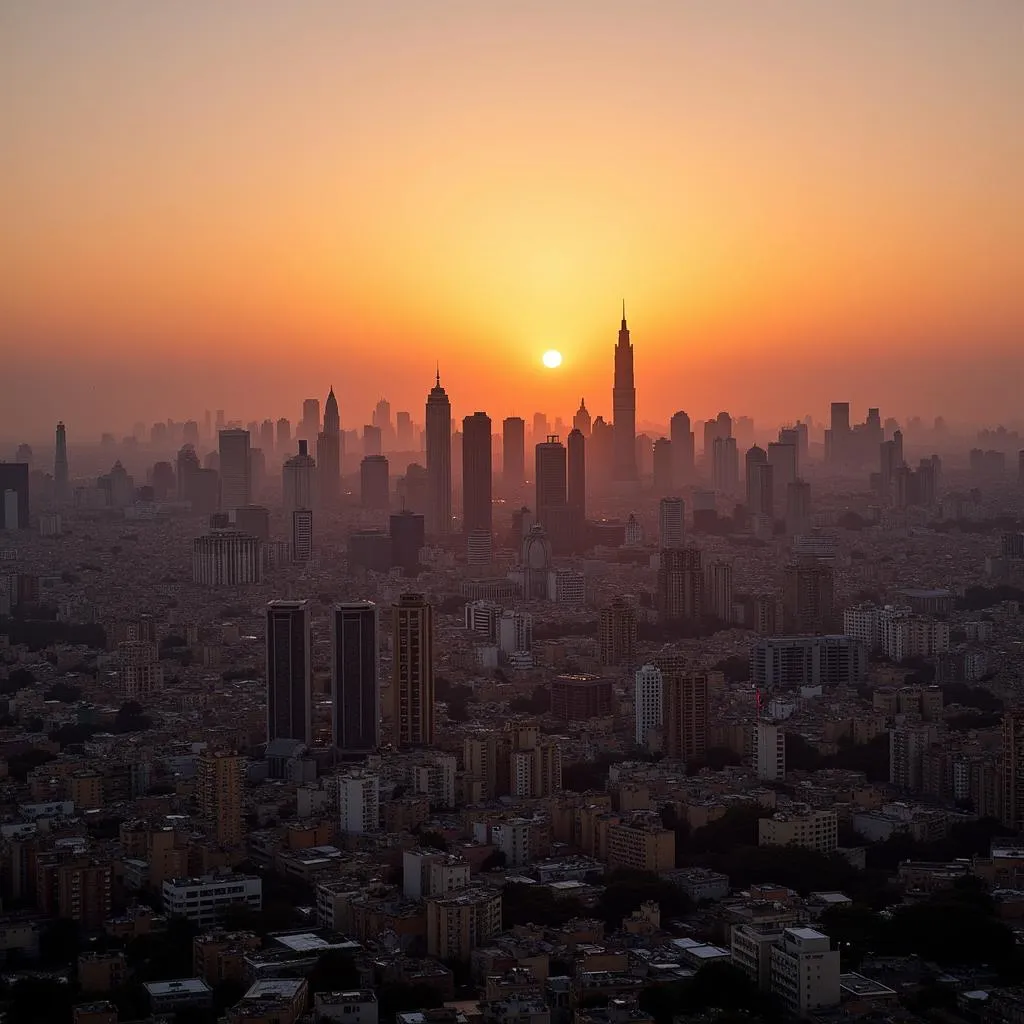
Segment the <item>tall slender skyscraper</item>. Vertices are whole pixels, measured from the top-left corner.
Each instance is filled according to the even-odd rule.
[[[466,536],[476,531],[492,534],[492,452],[491,419],[483,412],[477,412],[463,419],[463,529]]]
[[[636,395],[634,383],[633,350],[623,304],[623,313],[615,353],[615,366],[613,394],[614,461],[613,466],[613,476],[616,481],[632,481],[637,479],[636,441]]]
[[[317,439],[317,464],[320,502],[322,509],[335,510],[339,504],[341,489],[341,442],[340,417],[337,400],[332,387],[326,400],[324,411],[323,429]]]
[[[546,520],[553,509],[563,509],[567,504],[567,452],[557,436],[552,435],[544,442],[536,445],[535,458],[536,511],[537,521],[548,528],[549,524]]]
[[[298,442],[298,454],[286,459],[282,467],[282,484],[283,506],[286,512],[290,513],[298,509],[313,509],[315,502],[316,468],[315,460],[307,453],[307,441],[301,438]]]
[[[502,471],[505,488],[513,489],[522,487],[525,481],[525,421],[520,417],[507,417],[503,422]]]
[[[400,747],[431,746],[434,740],[434,701],[433,632],[432,607],[422,594],[407,593],[401,595],[392,609],[393,631],[393,676],[391,694],[396,745]]]
[[[60,502],[65,502],[70,498],[68,461],[66,441],[66,432],[64,423],[60,421],[56,427],[56,439],[54,469],[55,497]]]
[[[307,601],[274,600],[268,603],[266,613],[267,742],[277,739],[290,739],[312,744],[312,685],[310,610]]]
[[[227,511],[251,504],[252,485],[251,478],[250,436],[248,431],[240,429],[227,429],[219,431],[219,457],[221,488],[221,509]]]
[[[774,517],[774,467],[769,463],[767,454],[761,447],[754,445],[747,452],[745,458],[746,490],[746,508],[749,515]]]
[[[320,404],[317,398],[308,398],[303,401],[302,416],[297,435],[311,443],[315,442],[320,432]]]
[[[684,411],[677,411],[670,420],[670,436],[673,464],[673,479],[676,486],[693,482],[695,470],[695,442],[689,416]]]
[[[452,448],[451,427],[451,407],[447,394],[440,384],[438,371],[435,384],[428,395],[425,416],[428,503],[427,512],[427,532],[434,536],[450,535],[452,528],[452,490],[451,467]]]
[[[332,659],[333,743],[344,754],[366,754],[378,747],[380,709],[378,669],[378,617],[376,605],[370,602],[336,604],[332,613]]]
[[[574,531],[581,530],[586,519],[586,446],[585,435],[579,427],[575,427],[568,435],[567,444],[567,501],[572,518]]]
[[[208,835],[220,844],[234,846],[242,842],[244,831],[243,809],[244,801],[245,759],[236,753],[207,751],[200,758],[197,766],[195,790],[199,809],[199,817]]]

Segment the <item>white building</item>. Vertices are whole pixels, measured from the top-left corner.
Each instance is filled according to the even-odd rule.
[[[422,899],[445,896],[470,884],[470,868],[468,862],[459,856],[430,848],[418,848],[403,851],[403,895],[410,899]]]
[[[337,788],[340,829],[343,833],[362,834],[377,831],[380,826],[379,776],[368,772],[354,771],[337,777],[335,784]]]
[[[880,634],[879,607],[871,603],[864,603],[843,610],[843,631],[845,635],[857,640],[865,645],[869,651],[877,650],[881,644]]]
[[[162,908],[168,916],[181,916],[203,929],[216,925],[226,908],[233,905],[240,905],[255,911],[262,910],[262,882],[258,876],[225,874],[188,878],[165,880],[162,887]]]
[[[654,664],[648,664],[641,667],[635,674],[634,705],[635,729],[635,741],[639,747],[645,745],[651,729],[660,729],[663,722],[663,680],[661,671]]]
[[[766,780],[782,780],[785,775],[785,732],[779,723],[763,720],[758,722],[756,738],[757,769],[759,778]]]
[[[351,990],[347,991],[317,992],[314,996],[313,1016],[316,1021],[335,1021],[344,1024],[379,1024],[378,1004],[375,992],[371,990]]]
[[[498,623],[498,645],[503,654],[508,655],[518,652],[530,652],[532,645],[532,615],[518,610],[508,610],[503,612]]]
[[[531,823],[525,819],[510,819],[498,825],[494,825],[491,830],[491,841],[505,855],[507,867],[517,867],[527,864],[531,859],[530,843]]]
[[[684,547],[685,529],[685,504],[682,498],[676,497],[665,497],[659,501],[659,544],[661,549]]]
[[[771,948],[770,973],[770,990],[778,996],[788,1012],[796,1016],[804,1017],[814,1010],[838,1005],[840,1001],[839,981],[840,971],[840,953],[832,950],[829,938],[823,933],[809,927],[791,927],[784,929],[780,942]]]
[[[580,606],[585,604],[585,578],[582,572],[561,568],[548,572],[548,599],[562,605],[575,605]]]

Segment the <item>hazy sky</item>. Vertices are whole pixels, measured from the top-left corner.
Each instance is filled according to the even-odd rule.
[[[824,410],[833,398],[892,411],[1008,419],[1019,415],[1024,361],[1024,11],[1018,0],[220,0],[4,0],[0,5],[0,375],[0,436],[36,436],[63,415],[74,435],[223,406],[231,417],[297,415],[302,397],[336,387],[345,427],[363,424],[380,394],[420,417],[437,358],[456,413],[571,412],[583,393],[593,414],[610,414],[612,350],[623,296],[633,330],[641,421],[686,408],[697,419],[724,407],[770,421]],[[543,371],[538,357],[549,346],[565,353],[561,370]]]

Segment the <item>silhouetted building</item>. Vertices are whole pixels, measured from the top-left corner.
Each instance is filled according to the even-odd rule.
[[[235,524],[237,529],[243,532],[255,537],[262,542],[268,541],[270,532],[270,513],[268,508],[256,505],[246,505],[235,510]]]
[[[768,464],[772,467],[774,485],[780,495],[785,494],[788,486],[798,478],[798,471],[797,448],[795,444],[791,444],[779,442],[770,442],[767,449],[767,456]]]
[[[291,425],[289,419],[281,417],[276,421],[276,451],[281,452],[285,451],[291,446]]]
[[[517,489],[525,484],[525,421],[520,417],[508,417],[503,421],[502,470],[504,486],[508,489]]]
[[[535,475],[537,520],[544,528],[555,552],[564,553],[571,546],[571,525],[567,497],[567,452],[557,436],[552,435],[535,448]]]
[[[800,634],[828,633],[834,610],[834,573],[831,567],[815,560],[793,562],[785,568],[783,598],[783,627],[787,633]]]
[[[659,545],[661,549],[674,548],[681,548],[684,542],[685,526],[685,505],[683,499],[678,497],[663,497],[659,503]]]
[[[387,573],[393,563],[391,540],[389,534],[379,529],[358,530],[350,534],[347,541],[347,558],[350,569],[363,569],[380,573]]]
[[[666,757],[684,761],[703,759],[707,749],[709,689],[709,677],[705,674],[663,669],[662,725],[664,738],[663,747]]]
[[[292,557],[294,562],[305,562],[310,560],[312,556],[313,532],[313,511],[309,509],[295,509],[292,513]]]
[[[734,437],[714,437],[712,445],[712,479],[715,490],[723,494],[732,495],[737,494],[739,485],[739,461],[737,444]]]
[[[602,666],[630,665],[635,660],[638,641],[638,625],[636,611],[625,599],[618,597],[600,611],[598,638],[599,660]]]
[[[221,489],[221,508],[227,512],[251,503],[252,491],[251,483],[250,438],[248,431],[234,428],[219,431],[219,466]]]
[[[313,740],[312,709],[312,674],[310,612],[308,601],[275,600],[267,603],[266,616],[267,743],[284,738],[311,745]]]
[[[345,755],[368,754],[379,745],[379,723],[380,717],[378,615],[376,605],[370,602],[336,604],[332,611],[332,659],[333,743]]]
[[[567,441],[567,503],[570,510],[575,536],[581,536],[586,516],[586,442],[584,433],[578,428],[574,428],[569,434]]]
[[[610,716],[613,712],[613,690],[611,678],[586,674],[563,674],[555,677],[550,684],[551,715],[556,719],[566,722],[578,722]]]
[[[573,428],[579,430],[585,439],[588,439],[591,433],[592,421],[590,414],[585,405],[585,401],[582,397],[580,406],[573,418]]]
[[[387,457],[381,454],[364,456],[360,465],[360,491],[361,503],[364,508],[376,510],[387,510],[390,505],[390,488],[389,465]]]
[[[298,440],[298,453],[284,461],[282,468],[282,484],[283,506],[286,513],[290,513],[298,509],[314,509],[316,502],[316,462],[308,453],[307,440]]]
[[[193,542],[193,582],[208,586],[239,586],[262,582],[262,563],[259,539],[236,530],[216,529],[206,535],[195,538]]]
[[[809,533],[811,526],[811,488],[808,482],[801,480],[796,480],[787,487],[786,498],[785,523],[787,535],[803,535]]]
[[[324,408],[323,429],[317,436],[317,466],[318,496],[321,508],[331,510],[336,510],[340,502],[341,486],[342,444],[338,403],[332,387],[329,392]]]
[[[29,467],[27,463],[9,462],[0,462],[0,529],[13,530],[27,529],[29,525]]]
[[[433,628],[432,607],[422,594],[402,594],[392,608],[393,650],[393,677],[391,690],[395,744],[399,747],[428,747],[433,744],[435,733],[434,704],[435,694],[433,652]]]
[[[400,567],[405,575],[413,575],[417,572],[419,563],[419,553],[425,542],[425,525],[423,515],[406,510],[397,514],[391,514],[389,521],[389,531],[391,539],[392,564]]]
[[[70,498],[69,470],[65,426],[63,422],[58,422],[55,435],[54,486],[54,495],[57,503],[66,503]]]
[[[476,532],[485,533],[489,538],[492,532],[492,443],[490,418],[482,411],[463,418],[463,449],[462,454],[463,476],[463,530],[466,535]]]
[[[670,437],[673,467],[673,482],[677,487],[693,481],[695,473],[695,441],[689,416],[684,411],[677,411],[670,420]]]
[[[613,467],[614,478],[619,481],[632,481],[637,479],[636,442],[636,395],[634,380],[633,351],[623,305],[623,313],[615,353],[615,365],[613,395],[614,458]]]
[[[662,437],[654,441],[652,452],[652,469],[654,492],[659,495],[671,494],[675,489],[672,443],[669,439]]]
[[[426,524],[428,533],[433,536],[449,535],[452,531],[452,496],[451,463],[452,459],[451,408],[447,394],[441,386],[438,372],[435,385],[430,391],[426,405],[427,515]]]
[[[774,476],[773,469],[764,450],[756,445],[748,450],[745,457],[746,489],[746,511],[752,516],[774,517]]]
[[[680,621],[695,622],[704,614],[704,578],[701,551],[694,547],[673,548],[660,551],[657,584],[658,610],[662,621]]]

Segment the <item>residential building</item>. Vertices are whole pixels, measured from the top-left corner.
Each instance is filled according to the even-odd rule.
[[[393,638],[393,678],[392,682],[393,722],[398,747],[432,746],[434,740],[434,685],[433,622],[432,607],[422,594],[405,593],[392,608]]]
[[[764,638],[757,643],[751,653],[751,674],[754,685],[762,690],[774,687],[789,688],[804,686],[858,685],[866,677],[868,665],[867,649],[858,641],[842,635],[790,636]]]
[[[791,927],[784,929],[780,943],[772,947],[770,966],[770,989],[781,1001],[786,1011],[795,1016],[806,1017],[813,1011],[836,1006],[840,1003],[840,952],[832,950],[829,938],[821,932],[808,927]]]
[[[340,831],[349,834],[364,834],[378,831],[380,827],[380,781],[378,775],[367,771],[353,771],[338,776],[333,782],[337,789]]]
[[[467,963],[473,950],[485,944],[502,930],[501,895],[499,891],[488,887],[468,887],[444,897],[427,899],[427,932],[426,943],[428,956],[443,960],[451,959]]]
[[[797,806],[790,810],[777,812],[770,817],[759,819],[759,846],[800,846],[826,854],[834,852],[837,847],[837,814],[835,808],[823,809]]]
[[[780,723],[760,719],[757,724],[756,742],[757,772],[760,779],[772,781],[781,781],[785,776],[785,732]]]
[[[241,755],[222,752],[206,752],[199,759],[196,778],[196,792],[200,816],[204,829],[217,843],[228,846],[235,846],[241,843],[243,838],[243,795],[245,760]]]
[[[689,673],[662,669],[663,685],[663,718],[664,750],[667,757],[688,761],[702,759],[707,748],[709,689],[709,676],[705,673]]]
[[[256,912],[262,909],[262,885],[260,877],[227,873],[199,877],[166,880],[161,888],[163,911],[170,916],[184,917],[202,929],[210,928],[217,924],[225,909],[238,904]]]
[[[663,681],[661,671],[653,663],[642,666],[635,674],[634,693],[634,740],[638,746],[645,746],[652,730],[661,730],[663,721]]]

